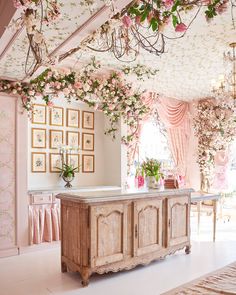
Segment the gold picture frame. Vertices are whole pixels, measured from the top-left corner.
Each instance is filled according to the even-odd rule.
[[[68,127],[75,128],[79,128],[80,126],[80,110],[68,108],[67,109],[66,126]]]
[[[61,154],[57,153],[49,153],[49,161],[50,169],[50,173],[60,173],[60,170],[55,167],[62,168],[62,161]]]
[[[52,129],[50,130],[49,131],[49,139],[50,141],[49,145],[50,149],[58,149],[62,144],[63,146],[64,140],[64,131],[62,130],[56,130]]]
[[[94,130],[94,112],[87,111],[83,111],[82,114],[82,127],[83,129],[87,129]]]
[[[50,125],[53,126],[64,126],[64,109],[65,108],[61,107],[54,106],[54,107],[50,109]]]
[[[94,133],[82,133],[82,150],[87,151],[94,151]]]
[[[34,173],[46,173],[46,165],[47,167],[46,160],[46,152],[32,152],[31,155],[31,172]]]
[[[31,144],[32,148],[46,148],[46,129],[42,128],[32,128],[31,135]]]
[[[95,171],[95,156],[93,155],[82,155],[82,172],[85,173],[94,173]]]
[[[80,143],[80,132],[74,131],[67,131],[66,134],[66,144],[70,146],[71,147],[79,147]]]
[[[79,170],[80,164],[80,155],[78,154],[67,154],[67,165],[72,165],[73,167],[73,168],[77,167],[79,168],[74,171],[77,173],[78,173],[80,169]]]
[[[39,124],[46,125],[47,121],[47,112],[46,105],[40,104],[34,104],[33,106],[32,123],[33,124]]]

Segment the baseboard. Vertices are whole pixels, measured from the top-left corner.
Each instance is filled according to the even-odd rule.
[[[6,257],[19,255],[19,251],[18,247],[13,247],[15,248],[5,249],[0,249],[0,258],[2,258]]]
[[[19,254],[23,254],[32,252],[37,251],[47,250],[55,248],[59,248],[61,244],[61,242],[59,241],[54,241],[52,242],[46,242],[39,244],[35,244],[27,246],[21,247],[19,249]]]

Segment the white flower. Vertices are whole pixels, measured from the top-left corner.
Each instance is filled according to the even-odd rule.
[[[86,82],[83,86],[84,91],[87,92],[90,88],[90,87]]]

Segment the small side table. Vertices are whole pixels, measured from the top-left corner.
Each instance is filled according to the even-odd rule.
[[[215,243],[216,233],[216,229],[217,211],[217,204],[221,196],[219,193],[214,194],[208,193],[195,192],[191,193],[191,203],[197,203],[198,221],[198,232],[199,234],[200,226],[200,219],[202,203],[203,201],[207,201],[211,200],[213,203],[212,209],[213,211],[213,240]]]

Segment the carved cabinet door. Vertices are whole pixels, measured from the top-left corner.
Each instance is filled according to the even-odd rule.
[[[134,202],[134,255],[138,256],[156,251],[162,248],[162,200],[153,199],[153,200],[138,201]]]
[[[124,256],[127,250],[127,206],[124,204],[118,204],[114,203],[114,204],[103,205],[99,206],[91,206],[90,216],[91,228],[91,266],[94,267],[105,265],[111,263],[120,261],[124,259]]]
[[[190,200],[188,196],[180,196],[168,199],[167,208],[168,213],[167,216],[168,216],[167,221],[167,228],[168,246],[172,246],[180,244],[188,241],[189,240],[190,232]]]

